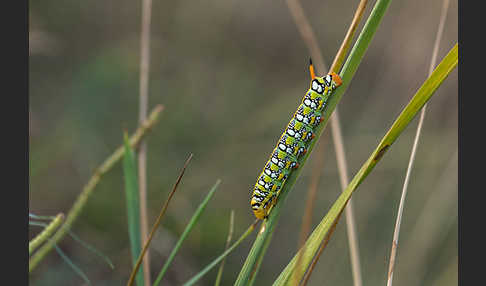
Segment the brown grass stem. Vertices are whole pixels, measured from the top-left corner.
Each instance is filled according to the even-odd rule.
[[[415,160],[416,153],[426,112],[427,104],[425,104],[421,111],[420,117],[415,136],[409,161],[403,186],[397,215],[393,237],[390,257],[387,278],[387,286],[392,286],[394,269],[398,244],[400,229],[403,213],[404,205],[407,193],[411,173]],[[441,13],[438,29],[436,36],[430,64],[428,76],[430,76],[432,73],[436,64],[440,42],[442,35],[449,5],[449,0],[444,0]]]
[[[82,191],[78,196],[75,202],[69,211],[63,224],[50,240],[45,243],[29,260],[29,273],[33,271],[38,264],[68,232],[73,224],[79,216],[88,199],[104,174],[111,170],[116,163],[124,156],[124,146],[122,145],[116,149],[114,153],[107,158],[95,171],[93,175],[84,187]],[[137,146],[140,141],[157,122],[160,114],[164,107],[161,105],[157,105],[153,110],[147,119],[135,132],[130,139],[130,144],[132,148]]]
[[[140,47],[140,75],[139,98],[139,123],[142,124],[145,120],[147,116],[148,104],[148,85],[150,61],[150,32],[151,14],[152,0],[142,0],[141,30]],[[140,214],[141,236],[141,240],[144,245],[147,241],[148,229],[147,194],[147,174],[146,165],[147,147],[146,142],[142,139],[138,155],[138,171]],[[151,285],[150,276],[150,259],[149,252],[147,252],[144,261],[144,276],[145,286]]]
[[[193,156],[193,154],[191,153],[185,163],[178,177],[176,182],[173,187],[172,191],[169,193],[168,197],[160,211],[159,215],[154,224],[146,242],[145,241],[144,246],[136,263],[128,281],[126,286],[131,286],[133,283],[144,256],[147,253],[149,245],[160,223],[177,188],[182,178],[189,163]]]

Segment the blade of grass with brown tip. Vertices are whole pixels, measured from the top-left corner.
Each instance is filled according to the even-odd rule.
[[[305,245],[299,252],[303,250],[303,262],[301,266],[304,271],[314,257],[318,249],[327,235],[330,229],[335,223],[337,219],[345,208],[348,201],[355,190],[368,175],[399,136],[417,114],[418,112],[431,97],[437,89],[450,73],[457,66],[458,60],[458,45],[456,44],[443,59],[431,75],[418,90],[408,104],[400,114],[371,155],[358,172],[348,186],[335,202],[331,208],[310,236]],[[295,273],[302,273],[303,271],[294,271],[298,254],[298,252],[276,280],[273,285],[285,285],[286,281]]]
[[[135,274],[138,270],[145,254],[148,250],[148,248],[156,230],[160,224],[161,220],[162,219],[175,192],[182,178],[189,163],[193,156],[192,152],[186,161],[176,182],[173,188],[163,206],[156,221],[153,226],[151,231],[141,253],[138,258],[134,268],[127,283],[128,286],[132,285],[134,280]]]
[[[212,188],[198,207],[185,229],[168,258],[166,262],[163,266],[156,279],[153,285],[155,286],[159,284],[164,275],[168,268],[181,246],[185,239],[189,233],[197,223],[202,213],[205,209],[209,201],[212,197],[215,191],[219,185],[222,180],[218,179],[215,184]]]

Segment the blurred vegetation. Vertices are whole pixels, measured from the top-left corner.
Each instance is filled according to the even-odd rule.
[[[275,143],[308,86],[308,53],[284,2],[230,1],[193,2],[195,1],[155,1],[152,6],[151,49],[149,103],[166,105],[160,120],[148,137],[148,201],[150,224],[154,221],[188,154],[195,154],[151,246],[152,278],[158,273],[196,208],[216,179],[223,181],[197,226],[191,232],[164,278],[164,285],[181,285],[223,251],[227,234],[230,210],[235,209],[235,236],[241,234],[254,219],[249,206],[250,189]],[[52,215],[67,211],[95,168],[123,142],[123,129],[135,130],[138,120],[139,46],[141,3],[132,1],[56,1],[29,2],[30,44],[29,70],[30,160],[29,211],[39,215]],[[339,107],[350,173],[355,173],[426,77],[442,1],[393,1],[383,21]],[[395,285],[429,285],[440,280],[440,285],[457,285],[457,245],[457,201],[443,202],[449,207],[448,215],[434,216],[434,208],[421,212],[433,194],[440,196],[448,187],[457,190],[457,163],[454,159],[457,147],[457,70],[453,72],[437,91],[444,94],[430,101],[407,197],[394,278]],[[364,285],[384,284],[395,217],[416,126],[413,122],[354,195]],[[120,285],[126,283],[131,269],[131,262],[125,203],[122,165],[118,164],[100,183],[72,231],[108,256],[116,266],[114,270],[67,236],[59,246],[88,276],[95,285]],[[312,163],[307,164],[289,199],[260,271],[257,285],[269,285],[295,254]],[[341,42],[358,1],[310,1],[302,2],[329,65]],[[351,285],[352,281],[344,223],[340,222],[332,239],[308,285]],[[341,192],[332,143],[322,137],[320,144],[326,144],[325,163],[315,209],[315,225]],[[30,285],[64,285],[67,280],[78,286],[83,281],[53,251],[30,276]],[[252,243],[249,238],[227,258],[221,285],[232,285]],[[441,59],[457,40],[457,2],[452,1],[438,55]],[[433,233],[411,231],[427,217]],[[203,279],[206,285],[213,285],[216,274],[216,269]],[[30,229],[29,240],[40,230]]]

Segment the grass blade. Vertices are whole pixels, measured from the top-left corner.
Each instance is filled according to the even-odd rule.
[[[313,148],[321,135],[331,115],[350,83],[382,19],[391,0],[378,0],[375,5],[348,58],[342,69],[340,76],[343,81],[342,85],[335,90],[334,94],[330,97],[328,107],[324,110],[323,115],[324,120],[316,129],[316,139],[311,142],[307,152],[299,162],[301,167],[291,173],[281,190],[278,198],[279,202],[273,207],[268,219],[262,223],[262,228],[266,231],[260,231],[247,257],[234,285],[240,286],[247,285],[251,277],[256,264],[260,257],[265,254],[264,246],[271,237],[269,233],[273,232],[280,215],[281,209],[289,192],[292,188],[303,169],[304,164],[311,153]]]
[[[91,282],[87,276],[79,267],[74,264],[66,254],[56,245],[54,247],[56,251],[61,257],[77,274],[89,285],[91,285]]]
[[[230,221],[228,234],[226,243],[225,247],[225,251],[227,250],[231,241],[233,233],[234,225],[234,210],[231,210],[230,217]],[[222,260],[215,282],[215,286],[219,286],[221,279],[225,262],[225,259]]]
[[[182,285],[184,286],[190,286],[197,282],[197,281],[214,267],[220,262],[248,236],[255,228],[259,221],[255,220],[254,222],[232,246],[224,251],[223,253],[212,262],[187,282]]]
[[[141,251],[142,245],[140,219],[140,211],[138,187],[138,181],[136,160],[135,155],[129,144],[128,137],[125,131],[124,136],[124,142],[125,150],[123,162],[123,166],[125,185],[126,204],[127,210],[128,229],[130,241],[131,256],[133,265],[135,265]],[[144,286],[144,277],[142,272],[136,273],[137,286]]]
[[[145,253],[148,251],[148,248],[157,228],[160,224],[160,223],[177,188],[182,178],[189,163],[193,156],[192,152],[186,161],[176,182],[165,203],[161,210],[157,219],[153,226],[151,231],[142,251],[142,252],[138,258],[133,270],[127,283],[127,286],[131,286],[133,283],[135,273],[137,272],[139,268]]]
[[[299,273],[304,273],[319,247],[326,236],[330,228],[336,223],[352,194],[360,184],[372,170],[389,148],[408,125],[418,112],[430,98],[436,90],[449,74],[457,65],[458,61],[458,45],[456,44],[449,52],[437,67],[432,74],[419,89],[395,121],[371,155],[358,172],[345,190],[338,198],[329,211],[316,228],[307,241],[305,246],[300,250],[305,250],[302,255],[303,259]],[[282,272],[273,285],[284,285],[288,279],[293,274],[296,263],[297,253],[292,260]]]
[[[192,229],[198,221],[202,213],[206,207],[209,201],[212,197],[215,191],[219,185],[221,181],[218,179],[215,184],[208,193],[203,201],[198,207],[196,211],[189,222],[181,236],[177,242],[169,257],[158,275],[156,280],[153,285],[155,286],[159,284],[164,275],[168,268],[181,246],[187,236]]]

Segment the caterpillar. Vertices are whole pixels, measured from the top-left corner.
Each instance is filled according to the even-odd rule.
[[[316,77],[312,61],[310,59],[309,68],[311,79],[310,86],[297,110],[282,134],[257,180],[253,189],[250,204],[254,214],[259,219],[263,219],[267,218],[273,205],[276,203],[279,193],[292,171],[299,167],[298,159],[307,152],[307,149],[315,136],[314,132],[316,128],[323,120],[323,112],[327,105],[329,97],[336,88],[342,84],[342,80],[336,73],[332,72],[323,77]]]

